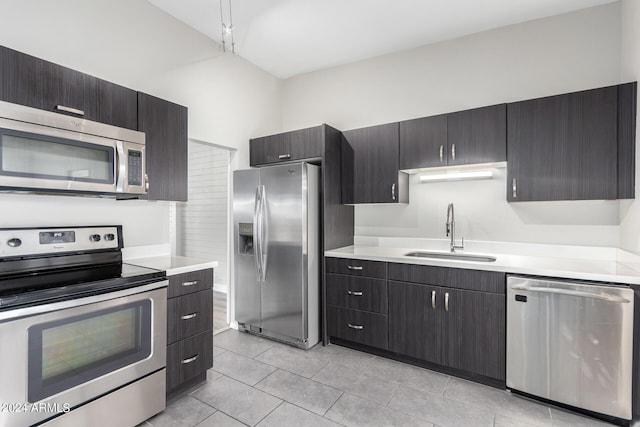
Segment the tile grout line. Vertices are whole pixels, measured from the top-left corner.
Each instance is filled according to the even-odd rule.
[[[264,420],[270,415],[274,412],[286,402],[287,401],[283,399],[279,399],[281,400],[281,403],[279,404],[273,409],[258,421],[255,425],[256,426],[262,422]]]

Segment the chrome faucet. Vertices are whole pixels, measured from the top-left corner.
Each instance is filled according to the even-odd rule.
[[[456,249],[464,249],[464,238],[462,238],[461,245],[455,245],[455,224],[454,211],[454,207],[453,203],[449,203],[447,211],[446,232],[446,236],[450,238],[450,251],[454,253]]]

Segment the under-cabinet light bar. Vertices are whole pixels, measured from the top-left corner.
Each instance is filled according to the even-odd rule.
[[[436,174],[425,174],[420,176],[419,178],[421,182],[445,181],[454,180],[479,179],[491,179],[493,176],[493,171],[489,170],[480,170],[478,171],[456,172],[452,172]]]

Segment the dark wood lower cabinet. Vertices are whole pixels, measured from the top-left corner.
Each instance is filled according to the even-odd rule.
[[[500,380],[505,380],[505,309],[505,295],[392,281],[389,284],[389,349],[397,353],[463,371]]]
[[[213,364],[213,334],[211,329],[187,339],[178,342],[167,347],[167,392],[168,394],[177,389],[183,384],[205,373]]]
[[[332,274],[327,274],[327,287],[326,294],[327,304],[342,307],[384,314],[387,314],[387,281],[382,279]]]
[[[438,303],[437,296],[440,288],[428,286],[389,281],[389,350],[404,355],[439,364],[441,363],[441,343],[442,339],[441,328],[441,316],[439,310],[433,308]]]
[[[208,329],[212,329],[213,315],[213,289],[203,291],[175,298],[169,299],[167,303],[167,343],[170,344],[196,334],[203,332]]]
[[[442,356],[442,364],[452,368],[504,381],[506,367],[505,354],[506,304],[504,295],[444,288],[441,292],[448,296],[448,310],[443,311],[442,332],[443,339]]]
[[[328,305],[327,310],[329,335],[335,337],[383,349],[388,349],[388,324],[386,315],[376,314],[358,310],[347,309]]]

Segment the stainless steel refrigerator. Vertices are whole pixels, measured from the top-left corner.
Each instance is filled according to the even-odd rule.
[[[320,335],[319,312],[319,167],[305,163],[295,163],[245,170],[235,171],[233,182],[235,297],[235,317],[241,330],[276,339],[306,349],[318,343]]]

